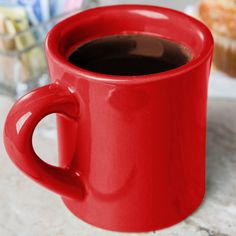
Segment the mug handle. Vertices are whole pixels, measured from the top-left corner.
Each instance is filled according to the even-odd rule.
[[[52,113],[59,113],[72,120],[77,121],[79,114],[79,104],[78,100],[72,92],[67,88],[57,83],[53,83],[36,89],[25,95],[14,104],[7,117],[4,130],[4,143],[7,151],[11,159],[24,173],[37,182],[47,188],[65,197],[81,200],[85,195],[85,187],[79,173],[75,172],[68,167],[64,168],[53,166],[41,160],[34,150],[32,144],[32,137],[35,128],[41,119]]]

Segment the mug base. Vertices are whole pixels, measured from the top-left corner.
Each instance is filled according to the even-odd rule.
[[[120,222],[119,221],[119,225],[114,222],[114,224],[109,224],[108,225],[106,221],[100,219],[99,216],[97,218],[91,219],[92,218],[85,214],[81,214],[81,212],[78,208],[78,201],[77,201],[62,197],[62,199],[65,205],[72,213],[74,215],[81,220],[86,223],[95,227],[102,229],[116,232],[129,233],[142,233],[154,231],[159,230],[173,226],[181,222],[190,216],[199,208],[203,201],[205,196],[205,191],[204,193],[197,203],[187,212],[183,215],[174,221],[172,222],[168,222],[168,223],[164,225],[156,224],[146,226],[142,225],[138,225],[130,227],[129,226],[126,219],[125,218],[122,226]]]

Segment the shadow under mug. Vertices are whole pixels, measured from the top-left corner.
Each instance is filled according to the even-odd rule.
[[[202,23],[180,12],[159,7],[140,5],[117,5],[91,9],[72,16],[56,25],[48,34],[45,46],[50,75],[52,83],[34,90],[18,100],[9,113],[5,124],[4,139],[7,152],[15,164],[26,174],[38,183],[59,194],[70,211],[83,220],[98,227],[117,231],[138,232],[156,230],[176,224],[191,214],[199,206],[204,196],[205,188],[206,113],[208,80],[213,50],[213,40],[210,32]],[[68,52],[77,45],[100,37],[128,33],[157,35],[185,45],[191,50],[192,60],[178,68],[160,73],[136,76],[115,76],[96,73],[74,66],[67,61]],[[51,113],[57,113],[58,138],[59,142],[59,167],[47,164],[38,157],[32,146],[32,137],[35,127],[42,118]]]

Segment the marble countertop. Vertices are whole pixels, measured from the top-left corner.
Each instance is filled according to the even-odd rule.
[[[7,156],[2,143],[2,134],[3,124],[7,113],[12,103],[7,97],[0,97],[0,105],[1,109],[0,118],[0,129],[1,133],[0,146],[0,171],[0,236],[91,236],[121,236],[125,235],[132,236],[136,235],[157,236],[236,236],[236,118],[236,100],[211,98],[208,107],[207,152],[207,193],[204,201],[198,210],[184,221],[172,227],[159,231],[139,234],[135,233],[125,234],[106,231],[91,226],[81,221],[71,214],[64,206],[59,197],[38,185],[33,182],[21,173],[11,162]],[[57,159],[56,138],[53,117],[49,117],[48,119],[41,122],[34,135],[34,146],[38,154],[51,164],[55,164]],[[48,132],[45,132],[45,125],[50,126]]]

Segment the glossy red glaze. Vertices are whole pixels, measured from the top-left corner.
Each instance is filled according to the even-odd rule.
[[[39,183],[61,195],[66,206],[76,215],[83,220],[99,227],[117,231],[149,231],[170,226],[184,219],[198,207],[204,197],[205,189],[205,158],[207,93],[208,79],[213,49],[213,41],[210,32],[204,25],[190,17],[173,10],[151,6],[135,5],[122,5],[116,6],[102,7],[82,12],[63,21],[51,30],[47,38],[45,46],[52,84],[35,90],[22,98],[14,105],[7,118],[5,129],[5,146],[11,158],[19,168]],[[179,68],[161,73],[141,76],[112,76],[90,72],[74,66],[67,62],[66,58],[73,48],[87,41],[107,35],[125,33],[141,33],[158,35],[183,44],[191,50],[193,58],[189,63]],[[41,161],[32,148],[32,133],[39,120],[46,115],[54,112],[59,113],[57,117],[60,167],[53,167]]]

